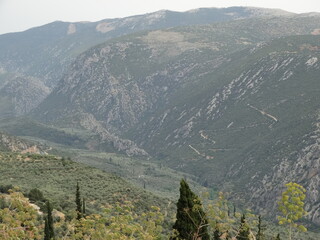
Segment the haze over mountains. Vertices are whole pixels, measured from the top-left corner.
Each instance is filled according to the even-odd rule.
[[[248,201],[255,210],[268,209],[269,213],[276,209],[276,198],[282,189],[284,182],[293,181],[302,184],[307,190],[308,219],[319,225],[320,176],[320,110],[319,106],[320,42],[320,14],[292,14],[284,11],[253,8],[234,7],[223,9],[200,9],[183,13],[164,11],[120,19],[109,19],[94,23],[69,23],[57,22],[19,33],[0,35],[0,115],[3,119],[0,126],[13,134],[39,138],[54,142],[55,139],[46,134],[49,128],[53,131],[67,131],[58,136],[65,137],[70,145],[102,151],[120,152],[132,156],[140,156],[152,158],[163,165],[194,176],[199,183],[212,188],[228,192],[240,204]],[[5,119],[25,115],[33,120],[23,121]],[[32,126],[33,131],[17,131]]]
[[[217,9],[200,9],[183,13],[168,11],[161,11],[149,14],[117,19],[108,19],[93,23],[87,22],[70,23],[64,22],[56,22],[28,30],[24,32],[5,34],[0,37],[0,68],[2,75],[5,73],[18,73],[24,75],[21,77],[32,77],[38,79],[47,87],[51,89],[56,85],[69,65],[78,54],[95,45],[103,42],[109,39],[136,32],[147,30],[158,29],[184,25],[205,24],[257,16],[290,15],[286,11],[250,8],[233,7],[235,8]],[[43,99],[42,94],[37,97],[32,96],[32,101],[36,98],[36,102]],[[18,110],[13,112],[14,115],[21,115],[20,111]],[[7,83],[0,79],[0,86]],[[34,107],[34,103],[30,104]],[[22,107],[17,106],[18,109]]]

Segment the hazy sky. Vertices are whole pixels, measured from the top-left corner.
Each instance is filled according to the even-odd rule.
[[[0,34],[8,32],[22,31],[35,26],[39,26],[56,20],[69,21],[96,21],[107,18],[123,17],[133,15],[146,13],[164,9],[179,11],[184,11],[201,7],[218,7],[241,6],[251,6],[271,8],[278,8],[297,13],[308,12],[320,12],[320,0],[0,0]]]

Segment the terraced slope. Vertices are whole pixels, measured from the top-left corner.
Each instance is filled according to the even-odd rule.
[[[58,157],[33,154],[25,154],[5,152],[0,152],[0,169],[1,175],[0,180],[2,186],[10,184],[15,186],[19,186],[22,191],[27,192],[34,188],[41,190],[46,198],[50,199],[58,209],[63,209],[65,212],[74,208],[75,190],[77,180],[81,187],[82,196],[87,199],[87,208],[91,211],[99,210],[100,206],[107,203],[111,204],[124,199],[135,202],[138,209],[146,209],[152,205],[159,206],[165,206],[167,200],[157,197],[150,193],[133,186],[119,177],[112,174]]]

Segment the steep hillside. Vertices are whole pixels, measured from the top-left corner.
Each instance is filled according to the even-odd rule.
[[[29,153],[46,154],[46,147],[39,144],[35,144],[35,143],[17,138],[0,132],[0,151],[11,152]]]
[[[135,202],[137,209],[145,209],[151,206],[165,206],[169,200],[157,197],[150,193],[140,189],[132,185],[113,174],[109,173],[61,158],[53,156],[46,156],[34,154],[30,154],[8,153],[0,152],[0,158],[1,186],[9,185],[18,186],[22,191],[27,193],[32,189],[36,188],[43,192],[45,197],[51,200],[57,209],[67,211],[74,209],[75,205],[74,201],[75,197],[75,187],[77,182],[80,183],[82,196],[86,198],[86,206],[89,211],[93,211],[97,210],[104,204],[111,204],[124,199]]]
[[[147,124],[144,118],[149,118],[166,109],[166,105],[180,101],[184,102],[184,99],[178,100],[177,91],[181,91],[181,96],[186,96],[190,99],[190,94],[183,94],[186,87],[190,85],[190,93],[198,95],[204,90],[202,81],[215,83],[209,88],[219,88],[225,85],[225,81],[212,81],[211,76],[217,77],[225,74],[229,67],[228,63],[238,55],[229,55],[239,50],[247,48],[270,38],[295,33],[305,34],[313,32],[318,25],[319,17],[293,18],[254,19],[255,21],[247,20],[237,21],[220,24],[154,31],[122,38],[103,44],[80,55],[54,91],[39,107],[33,114],[35,118],[47,123],[49,122],[68,127],[79,126],[99,134],[104,141],[112,142],[116,148],[129,154],[138,154],[147,155],[144,151],[138,149],[135,144],[122,138],[129,136],[126,132],[134,129],[140,123]],[[230,71],[235,76],[239,73]]]
[[[177,26],[203,24],[255,17],[260,16],[271,16],[294,15],[280,10],[254,8],[234,7],[221,9],[212,8],[206,9],[198,9],[186,12],[175,12],[165,10],[153,13],[116,19],[107,19],[97,22],[77,22],[73,23],[63,22],[55,22],[22,32],[6,34],[0,36],[0,86],[1,89],[1,78],[5,78],[9,74],[23,76],[20,80],[12,84],[18,89],[9,94],[13,96],[22,94],[19,89],[24,89],[23,100],[27,106],[21,106],[21,104],[7,97],[7,92],[0,92],[1,103],[0,108],[0,115],[13,116],[28,112],[35,107],[55,86],[76,56],[88,49],[109,39],[141,31],[156,29],[162,29]],[[6,78],[6,82],[14,79]],[[37,82],[35,87],[35,78]]]
[[[115,137],[121,141],[128,139],[140,149],[158,158],[161,163],[172,168],[194,174],[200,182],[211,187],[233,192],[233,196],[239,202],[249,200],[258,209],[267,205],[275,209],[275,198],[281,190],[284,181],[296,181],[310,188],[308,199],[310,219],[318,223],[315,216],[319,215],[316,205],[320,196],[314,189],[319,188],[320,183],[315,175],[306,173],[318,168],[319,150],[317,131],[319,104],[319,93],[318,89],[320,37],[316,36],[319,25],[319,16],[299,16],[297,17],[258,18],[254,21],[242,20],[204,26],[182,27],[173,29],[153,31],[121,38],[108,42],[81,54],[73,64],[66,75],[46,100],[38,107],[33,116],[40,120],[48,119],[51,123],[61,126],[71,126],[89,130],[100,136],[102,140],[116,144]],[[298,163],[309,161],[302,171]],[[127,153],[138,154],[143,152],[130,152],[130,147],[125,147]],[[294,34],[301,36],[282,37]],[[269,184],[272,178],[275,184]],[[278,174],[278,167],[282,172]]]
[[[206,191],[200,184],[196,182],[197,179],[193,175],[171,169],[149,157],[130,157],[117,151],[112,145],[99,141],[99,137],[89,131],[84,131],[73,128],[63,128],[51,127],[37,123],[29,119],[22,118],[14,120],[8,119],[0,120],[0,129],[12,134],[10,135],[6,134],[0,133],[0,151],[23,153],[36,153],[44,155],[50,154],[72,158],[73,161],[85,164],[85,165],[97,168],[109,173],[113,173],[132,183],[136,186],[146,189],[156,195],[171,198],[176,197],[178,193],[179,183],[182,178],[188,179],[189,184],[195,188],[197,192]],[[17,135],[20,137],[13,137],[12,135]]]
[[[85,147],[84,146],[90,137],[86,136],[82,137],[77,136],[77,135],[72,133],[66,132],[64,130],[42,124],[39,123],[26,118],[14,118],[16,119],[8,118],[4,118],[0,120],[0,129],[10,134],[11,135],[24,137],[27,136],[44,140],[64,145],[71,147],[76,146],[79,148]]]
[[[45,86],[41,80],[29,77],[17,76],[6,78],[6,83],[0,90],[0,116],[3,117],[16,116],[20,116],[30,112],[33,109],[49,94],[49,88]]]
[[[310,218],[318,223],[319,183],[316,172],[319,166],[319,75],[320,71],[319,62],[320,38],[316,36],[302,36],[281,39],[235,54],[230,62],[219,68],[206,78],[198,78],[197,86],[191,83],[175,95],[170,104],[155,116],[137,127],[133,135],[148,152],[157,153],[170,166],[180,170],[191,172],[212,184],[225,190],[238,192],[239,201],[248,198],[248,188],[252,192],[251,203],[256,206],[264,206],[267,201],[272,209],[276,209],[275,199],[282,189],[284,182],[293,181],[301,183],[309,190],[308,195]]]

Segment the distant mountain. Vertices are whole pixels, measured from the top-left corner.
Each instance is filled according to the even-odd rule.
[[[254,8],[234,7],[221,9],[215,8],[208,8],[198,9],[186,12],[175,12],[165,10],[147,14],[115,19],[107,19],[97,22],[78,22],[74,23],[64,22],[55,22],[22,32],[0,35],[0,76],[12,73],[23,77],[27,82],[31,79],[38,79],[50,92],[55,86],[76,56],[88,49],[109,39],[141,31],[174,27],[179,26],[203,24],[249,18],[260,16],[268,16],[291,15],[291,13],[279,10]],[[18,115],[29,111],[37,105],[44,95],[48,95],[48,90],[44,90],[41,94],[38,88],[31,87],[27,91],[30,93],[24,96],[28,106],[23,107],[18,103],[14,103],[10,109],[15,109],[10,115]],[[22,86],[17,89],[25,88],[28,83],[24,83],[20,81]],[[0,93],[0,98],[5,98],[2,93]],[[6,108],[5,115],[9,114]],[[17,96],[18,92],[12,94]]]
[[[162,164],[178,170],[191,173],[198,177],[198,181],[215,188],[234,193],[232,198],[251,203],[257,209],[268,209],[268,213],[276,209],[276,198],[286,181],[295,181],[308,188],[308,219],[320,224],[318,216],[319,181],[316,169],[320,168],[319,155],[319,105],[320,43],[319,28],[320,16],[288,16],[253,18],[199,26],[190,26],[145,32],[115,39],[90,49],[79,56],[51,94],[36,109],[32,115],[35,119],[60,126],[85,129],[99,135],[103,141],[110,142],[116,147],[118,143],[132,154],[140,154],[144,151],[158,159]],[[120,144],[127,139],[141,152],[130,152],[131,147]]]
[[[21,73],[42,79],[47,86],[54,86],[61,76],[66,67],[75,56],[87,49],[108,39],[117,37],[131,33],[147,30],[158,29],[162,29],[177,26],[201,24],[205,24],[261,16],[289,15],[290,13],[284,11],[268,9],[237,7],[219,9],[217,8],[210,8],[198,9],[186,12],[176,12],[164,10],[158,12],[135,16],[117,19],[107,19],[97,22],[78,22],[74,23],[62,22],[56,22],[28,30],[23,32],[0,35],[0,67],[9,72],[17,72]]]
[[[253,21],[249,20],[243,20],[209,25],[185,27],[174,29],[152,31],[121,38],[108,42],[81,54],[71,66],[68,72],[52,93],[39,107],[33,115],[41,121],[62,124],[70,122],[91,128],[90,124],[97,123],[96,130],[98,125],[105,124],[106,128],[112,132],[118,133],[136,126],[144,115],[153,113],[159,108],[163,108],[164,104],[168,104],[180,88],[184,89],[189,84],[200,85],[198,80],[207,75],[214,74],[222,75],[220,66],[224,67],[243,50],[259,46],[269,39],[294,34],[311,34],[318,26],[319,17],[308,17],[303,19],[294,17],[280,17],[270,19],[258,18]],[[224,72],[228,71],[233,72],[224,68]]]

